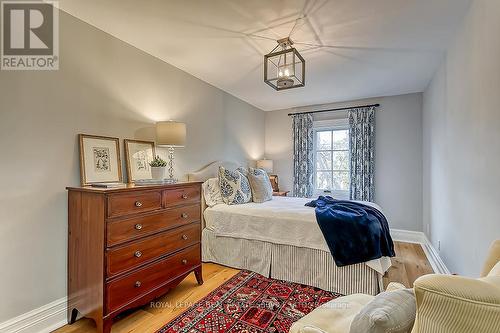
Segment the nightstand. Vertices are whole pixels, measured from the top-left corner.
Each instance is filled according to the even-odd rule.
[[[286,197],[290,191],[279,191],[277,192],[273,192],[273,196],[282,196]]]

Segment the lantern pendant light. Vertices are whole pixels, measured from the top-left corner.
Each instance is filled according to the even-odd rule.
[[[276,90],[283,90],[305,86],[305,60],[296,49],[292,47],[293,43],[289,37],[277,40],[278,45],[268,54],[264,56],[264,82],[266,83]]]

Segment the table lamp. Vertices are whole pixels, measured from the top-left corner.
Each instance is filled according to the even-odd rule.
[[[169,177],[171,181],[174,181],[174,171],[173,167],[174,163],[174,152],[175,148],[180,148],[185,146],[186,136],[186,124],[181,122],[171,121],[164,121],[156,123],[156,136],[157,146],[162,147],[168,148],[168,160],[168,167]]]
[[[263,159],[257,161],[256,165],[258,169],[261,169],[265,171],[269,174],[273,173],[273,160]]]

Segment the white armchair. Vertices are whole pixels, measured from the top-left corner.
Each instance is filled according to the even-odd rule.
[[[447,333],[467,333],[471,332],[492,333],[500,333],[500,239],[493,243],[481,274],[481,278],[475,279],[460,276],[440,275],[433,274],[420,277],[413,285],[417,303],[417,316],[412,333],[442,332]]]
[[[375,298],[375,296],[363,294],[353,294],[346,296],[340,297],[329,302],[319,307],[293,324],[289,333],[349,333],[351,324],[355,316],[370,302]],[[385,291],[391,291],[405,288],[405,286],[399,283],[390,283]]]
[[[481,278],[475,279],[457,276],[433,274],[423,276],[417,279],[414,284],[414,290],[417,310],[415,322],[410,333],[471,333],[496,333],[500,332],[500,239],[493,243],[481,274]],[[351,324],[355,316],[363,310],[365,306],[373,300],[374,296],[359,294],[355,294],[335,299],[316,309],[292,325],[289,333],[366,333],[364,332],[351,332]],[[390,283],[386,291],[404,288],[400,283]]]

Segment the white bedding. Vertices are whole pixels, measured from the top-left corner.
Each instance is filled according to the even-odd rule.
[[[281,244],[329,251],[327,244],[316,221],[314,208],[303,206],[311,199],[287,197],[273,197],[273,200],[262,203],[250,203],[239,205],[218,204],[205,210],[204,215],[206,227],[218,236],[230,237],[264,241],[276,244]],[[391,266],[390,258],[384,257],[365,263],[382,275]],[[379,209],[377,205],[370,203],[366,203]]]

